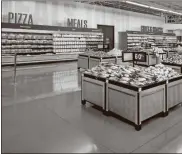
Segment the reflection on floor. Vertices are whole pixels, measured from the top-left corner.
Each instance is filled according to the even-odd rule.
[[[42,153],[46,152],[55,153],[60,152],[97,153],[111,153],[115,152],[134,153],[174,152],[179,153],[182,147],[182,140],[180,136],[182,136],[182,106],[171,112],[167,118],[160,118],[153,120],[145,125],[141,131],[137,132],[133,127],[114,118],[110,117],[106,117],[100,112],[94,109],[88,104],[84,108],[80,104],[80,72],[77,71],[76,63],[71,63],[30,67],[18,67],[16,82],[16,84],[13,83],[13,73],[12,68],[3,68],[2,73],[2,148],[3,152],[18,152]]]

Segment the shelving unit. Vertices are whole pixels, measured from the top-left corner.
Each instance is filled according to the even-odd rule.
[[[53,53],[53,45],[52,34],[33,33],[23,32],[7,32],[3,31],[2,34],[2,54],[12,54],[16,53],[27,54],[38,54]]]
[[[171,43],[177,43],[177,39],[175,35],[176,34],[170,33],[164,33],[160,35],[159,34],[151,33],[145,33],[138,31],[128,31],[124,32],[119,32],[119,48],[122,50],[131,49],[137,46],[141,47],[142,42],[143,43],[146,43],[151,44],[152,47],[167,48],[169,48]]]
[[[91,49],[96,51],[101,49],[99,48],[98,50],[98,45],[102,45],[102,50],[103,48],[103,33],[89,33],[79,32],[73,33],[75,32],[69,33],[62,32],[64,33],[58,32],[60,33],[54,33],[53,36],[54,52],[56,53],[60,53],[77,52],[83,52],[87,49]]]
[[[39,25],[27,25],[27,26],[19,24],[7,23],[2,23],[2,53],[4,54],[23,53],[41,53],[39,54],[46,53],[71,53],[75,54],[86,51],[86,49],[91,49],[97,51],[99,48],[99,50],[103,50],[103,35],[102,30],[98,29],[86,28],[61,27],[57,26]],[[100,45],[101,47],[98,46]]]

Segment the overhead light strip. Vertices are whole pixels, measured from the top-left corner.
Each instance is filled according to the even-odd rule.
[[[139,6],[147,8],[149,8],[149,6],[142,4],[129,1],[124,1],[127,3]]]
[[[129,4],[130,4],[142,7],[151,9],[160,11],[165,12],[174,13],[172,14],[182,15],[182,13],[177,12],[169,10],[167,10],[163,9],[150,6],[138,3],[130,1],[123,1],[125,2]]]

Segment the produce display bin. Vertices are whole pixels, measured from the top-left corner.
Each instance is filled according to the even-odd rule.
[[[157,63],[157,57],[153,54],[147,54],[146,57],[146,62],[138,62],[140,61],[135,62],[135,64],[143,66],[147,66],[156,65]]]
[[[78,59],[78,69],[82,68],[87,69],[89,68],[89,57],[90,56],[86,55],[79,54]]]
[[[94,67],[99,65],[99,64],[104,62],[108,62],[116,64],[117,60],[116,62],[116,56],[104,57],[100,58],[102,57],[90,56],[89,61],[89,67],[90,69]]]
[[[146,62],[138,62],[140,61],[134,62],[135,65],[146,66],[153,66],[161,62],[158,60],[159,58],[157,57],[153,54],[147,54],[146,57]],[[160,59],[165,59],[167,57],[167,53],[159,53],[159,54]]]
[[[167,58],[167,53],[165,52],[166,53],[161,53],[159,54],[161,59],[162,59],[162,60]]]
[[[122,62],[122,56],[117,56],[116,59],[116,64],[121,64]]]
[[[172,108],[176,106],[181,103],[182,103],[182,76],[181,76],[168,80],[168,83],[166,85],[166,91],[167,107],[167,111],[171,108]]]
[[[182,72],[182,64],[178,64],[170,63],[163,62],[161,63],[167,66],[167,67],[171,67],[173,69],[177,72],[181,74]]]
[[[177,53],[177,51],[173,50],[167,52],[167,57],[171,57],[172,55]]]
[[[106,86],[106,113],[118,115],[120,117],[125,121],[126,121],[134,125],[136,130],[140,130],[142,125],[142,122],[154,116],[159,114],[164,115],[166,114],[166,106],[165,87],[166,81],[161,82],[145,86],[140,88],[125,84],[115,81],[109,80],[108,84]]]
[[[85,105],[86,102],[88,102],[95,105],[99,107],[104,111],[105,109],[105,93],[106,87],[105,89],[106,84],[106,80],[105,78],[97,77],[94,76],[89,74],[82,74],[81,85],[81,97],[82,105]]]

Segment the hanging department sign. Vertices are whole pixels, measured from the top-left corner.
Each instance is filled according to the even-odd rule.
[[[141,32],[148,33],[163,33],[163,28],[161,27],[155,27],[145,26],[141,26]]]
[[[8,23],[23,24],[33,25],[33,19],[32,14],[21,13],[17,13],[9,12],[8,15]]]
[[[165,21],[166,23],[177,24],[182,24],[182,16],[172,15],[168,15],[167,17],[166,15]]]
[[[80,28],[87,28],[87,22],[88,24],[87,20],[75,19],[68,18],[67,21],[67,27],[71,27]]]

